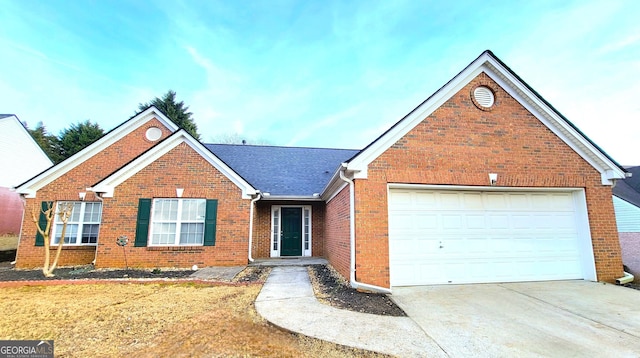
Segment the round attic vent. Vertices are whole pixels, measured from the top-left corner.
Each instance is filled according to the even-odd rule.
[[[495,99],[494,95],[492,90],[484,86],[480,86],[474,89],[473,94],[475,101],[481,106],[485,108],[489,108],[493,106]]]
[[[159,128],[155,127],[151,127],[149,128],[148,128],[145,135],[148,140],[151,141],[155,141],[159,140],[162,136],[162,130]]]

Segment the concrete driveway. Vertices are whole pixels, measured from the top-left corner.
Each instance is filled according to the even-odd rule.
[[[558,357],[640,357],[640,291],[613,285],[583,281],[553,281],[549,282],[404,287],[393,287],[392,299],[451,357],[529,357],[533,356]]]

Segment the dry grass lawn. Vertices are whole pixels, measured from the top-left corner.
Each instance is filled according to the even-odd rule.
[[[102,284],[8,288],[0,288],[0,339],[54,339],[56,357],[220,357],[348,357],[377,356],[370,352],[349,349],[326,342],[285,332],[268,324],[255,311],[253,303],[260,290],[261,285],[239,286],[212,286],[182,283],[178,284]]]
[[[0,251],[12,250],[16,250],[18,245],[18,236],[16,235],[1,235],[0,238]]]

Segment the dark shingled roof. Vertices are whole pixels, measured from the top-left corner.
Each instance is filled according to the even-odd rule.
[[[631,167],[625,168],[628,172],[632,173],[632,177],[617,181],[615,186],[613,189],[613,194],[619,198],[628,202],[636,206],[640,207],[640,165],[635,167]]]
[[[358,153],[358,150],[270,146],[214,144],[204,144],[207,148],[247,181],[255,188],[263,192],[267,192],[275,196],[311,196],[315,193],[321,193],[341,163]]]

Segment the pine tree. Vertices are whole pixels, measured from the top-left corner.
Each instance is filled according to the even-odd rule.
[[[142,111],[153,105],[161,111],[179,127],[184,129],[192,136],[198,140],[201,139],[196,123],[192,117],[192,113],[188,111],[189,107],[184,105],[184,101],[176,102],[176,91],[170,90],[161,98],[156,97],[148,103],[140,104],[138,110]]]
[[[30,134],[36,142],[41,148],[44,152],[55,165],[65,159],[61,154],[60,143],[58,139],[55,135],[48,133],[42,121],[40,121],[34,129],[29,129],[25,122],[24,124]]]
[[[100,138],[104,133],[103,129],[96,123],[91,123],[88,119],[84,122],[80,122],[76,124],[72,124],[69,128],[63,130],[59,136],[60,150],[61,154],[64,159],[68,158],[76,153],[80,151]]]

